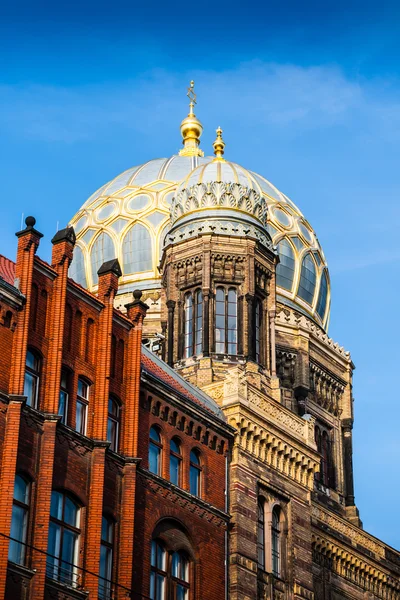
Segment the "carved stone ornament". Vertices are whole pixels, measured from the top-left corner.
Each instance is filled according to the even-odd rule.
[[[171,220],[172,224],[182,216],[199,210],[206,209],[225,208],[239,210],[253,216],[265,227],[267,223],[267,204],[265,198],[253,189],[244,186],[237,183],[213,182],[197,184],[189,188],[184,189],[173,198],[171,208]]]

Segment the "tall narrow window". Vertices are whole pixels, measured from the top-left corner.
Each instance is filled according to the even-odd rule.
[[[151,567],[150,590],[150,596],[151,600],[166,600],[167,563],[167,559],[166,552],[162,544],[157,540],[153,540],[151,546]]]
[[[227,302],[228,300],[228,308],[227,315],[228,313],[227,332],[228,330],[227,348],[228,354],[237,355],[237,292],[235,288],[230,288],[228,291]]]
[[[265,526],[264,505],[264,501],[260,499],[258,502],[258,525],[257,536],[258,558],[258,565],[260,569],[265,570]]]
[[[329,486],[329,473],[330,451],[330,442],[328,434],[325,430],[322,435],[322,446],[321,450],[322,456],[321,466],[322,476],[322,481],[324,485]]]
[[[87,422],[87,417],[89,397],[89,386],[83,379],[78,379],[77,399],[76,404],[76,430],[80,433],[86,436]]]
[[[225,288],[219,287],[216,291],[216,311],[215,334],[215,351],[218,353],[225,353],[225,334],[226,330],[225,325],[226,317],[225,294]]]
[[[260,299],[256,299],[255,308],[255,356],[256,362],[261,362],[262,356],[261,357],[262,347],[262,338],[261,334],[262,328],[262,303]]]
[[[149,470],[157,475],[161,475],[161,458],[162,448],[161,437],[157,428],[154,426],[150,428],[149,441]]]
[[[27,398],[27,405],[37,408],[40,377],[40,360],[38,356],[35,352],[28,350],[26,357],[26,365],[24,385],[24,394]]]
[[[114,524],[112,520],[104,516],[102,517],[102,523],[100,555],[99,590],[98,594],[99,600],[111,600],[112,596],[112,576],[113,554],[114,532]]]
[[[69,391],[69,374],[66,369],[62,369],[61,376],[60,391],[59,400],[58,413],[61,417],[61,421],[63,424],[67,424],[68,405]]]
[[[120,408],[117,402],[114,398],[110,397],[108,404],[108,410],[107,433],[107,440],[110,441],[110,449],[116,452],[118,451],[119,425],[120,413]]]
[[[172,592],[172,597],[177,600],[188,600],[189,596],[189,566],[187,558],[183,552],[174,552],[171,557]]]
[[[185,294],[184,301],[184,357],[187,358],[194,354],[197,355],[201,354],[202,350],[203,317],[203,299],[201,290],[197,290]]]
[[[190,454],[190,493],[196,496],[200,497],[201,493],[201,469],[202,471],[201,465],[200,458],[199,454],[197,450],[192,450]]]
[[[173,438],[170,443],[170,481],[178,486],[181,484],[181,470],[182,458],[179,440]]]
[[[53,490],[51,497],[50,522],[48,541],[46,575],[51,578],[70,585],[77,585],[77,580],[78,543],[80,534],[79,523],[80,512],[78,505],[67,495]]]
[[[202,350],[202,344],[203,322],[203,299],[201,290],[197,290],[195,293],[195,346],[194,350],[196,355],[201,354]]]
[[[185,294],[184,313],[184,334],[185,346],[184,357],[187,358],[192,355],[193,341],[193,302],[192,293]]]
[[[236,355],[238,342],[237,337],[237,290],[234,288],[227,289],[219,286],[216,290],[216,303],[215,326],[215,352]]]
[[[295,271],[295,257],[293,249],[290,243],[285,238],[278,243],[277,247],[280,260],[276,268],[276,277],[277,285],[287,290],[291,291],[292,289]]]
[[[272,512],[271,535],[271,547],[272,569],[273,576],[280,577],[280,511],[279,507],[275,506]]]
[[[10,534],[12,539],[10,541],[8,559],[15,563],[23,565],[25,562],[25,548],[28,522],[29,502],[30,484],[22,477],[18,474],[15,479],[12,515],[11,530]]]

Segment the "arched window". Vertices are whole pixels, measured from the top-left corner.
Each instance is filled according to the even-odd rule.
[[[99,600],[109,600],[113,597],[112,582],[113,553],[114,547],[114,522],[105,516],[103,516],[102,519],[101,542],[100,555],[100,567],[99,576],[100,574],[98,596]]]
[[[21,475],[17,475],[15,479],[12,515],[11,530],[10,535],[12,539],[10,541],[8,559],[15,563],[23,565],[25,562],[25,555],[29,510],[30,485]]]
[[[28,350],[26,356],[26,364],[24,386],[24,394],[27,398],[27,405],[37,408],[40,379],[40,370],[41,362],[39,356],[33,350]]]
[[[201,465],[199,452],[196,450],[192,450],[190,454],[190,493],[196,496],[201,497],[201,473],[202,469]]]
[[[151,547],[151,566],[150,589],[150,596],[151,600],[167,600],[167,598],[172,600],[189,600],[190,587],[189,562],[186,553],[182,551],[167,552],[163,543],[159,540],[153,540]]]
[[[89,397],[89,384],[82,379],[78,379],[77,397],[76,404],[76,429],[80,434],[86,435],[87,425],[87,420]]]
[[[322,447],[321,451],[322,455],[321,465],[322,477],[322,483],[327,486],[329,486],[329,473],[330,451],[330,442],[328,434],[325,430],[322,435]]]
[[[85,266],[83,251],[79,246],[75,246],[73,254],[73,259],[69,268],[69,276],[77,283],[82,286],[86,288],[87,286],[87,280]],[[99,267],[96,268],[96,275],[98,269]]]
[[[216,303],[215,326],[215,352],[236,355],[237,351],[237,292],[236,288],[231,288],[227,289],[219,286],[216,290]]]
[[[47,553],[46,575],[51,578],[70,585],[76,585],[77,578],[78,547],[80,532],[80,510],[77,504],[67,495],[57,491],[53,491],[51,497],[50,522]]]
[[[260,363],[262,359],[262,323],[263,319],[262,302],[258,297],[255,302],[255,360]]]
[[[295,270],[295,259],[294,252],[290,243],[285,238],[278,243],[277,248],[280,261],[276,268],[276,275],[277,285],[287,290],[291,291],[292,289]]]
[[[260,569],[265,570],[265,528],[264,501],[261,499],[259,499],[258,504],[258,522],[257,537],[258,559],[258,565]]]
[[[178,439],[175,438],[170,441],[170,481],[174,484],[178,486],[181,484],[181,471],[182,457],[181,452],[180,443]]]
[[[325,314],[326,308],[328,288],[328,285],[326,271],[324,271],[321,278],[320,287],[317,305],[316,310],[321,319],[323,319]]]
[[[108,409],[107,432],[107,440],[110,441],[110,449],[116,452],[118,451],[119,434],[120,414],[120,406],[114,398],[110,397],[108,403]]]
[[[93,358],[94,331],[95,324],[93,319],[89,318],[87,321],[86,333],[85,354],[85,360],[88,362],[92,362]]]
[[[122,246],[123,264],[123,270],[124,274],[129,274],[152,270],[152,242],[150,234],[147,228],[141,224],[136,224],[125,235]]]
[[[319,472],[315,474],[315,480],[319,482],[324,486],[329,487],[333,486],[332,467],[331,442],[329,433],[325,430],[321,430],[317,425],[315,428],[315,441],[317,448],[317,450],[321,456],[320,463],[320,468]]]
[[[271,547],[272,569],[273,576],[280,577],[280,564],[281,560],[280,551],[281,540],[280,538],[281,534],[280,527],[280,508],[277,506],[275,506],[272,512],[271,533]]]
[[[310,254],[306,254],[303,259],[302,264],[300,280],[298,291],[298,296],[304,300],[312,306],[314,298],[316,283],[316,276],[315,265],[313,260]]]
[[[69,391],[69,373],[66,369],[62,369],[61,375],[60,390],[59,399],[58,414],[61,415],[61,421],[63,424],[67,424],[68,407]]]
[[[101,232],[94,243],[91,250],[91,257],[92,279],[93,284],[98,284],[98,275],[97,273],[102,264],[107,261],[113,259],[116,255],[113,241],[111,237],[105,232]]]
[[[161,475],[161,463],[162,445],[160,433],[156,427],[152,426],[150,429],[149,440],[149,470],[157,475]]]

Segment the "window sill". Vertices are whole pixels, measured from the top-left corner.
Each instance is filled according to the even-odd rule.
[[[78,600],[84,600],[88,597],[89,593],[83,590],[78,589],[78,588],[71,585],[66,584],[50,578],[46,575],[46,587],[57,591],[62,593],[69,598],[72,598]]]

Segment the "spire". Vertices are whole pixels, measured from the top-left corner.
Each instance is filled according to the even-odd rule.
[[[216,139],[213,144],[214,152],[216,159],[220,159],[225,160],[222,158],[224,153],[225,143],[222,138],[222,136],[223,130],[219,126],[216,131],[217,135]]]
[[[183,140],[183,149],[180,150],[179,155],[184,156],[204,156],[204,152],[199,147],[200,139],[203,129],[201,122],[197,118],[194,113],[194,107],[196,103],[196,94],[194,90],[194,81],[191,80],[187,95],[190,101],[189,106],[189,114],[181,123],[180,128]]]

